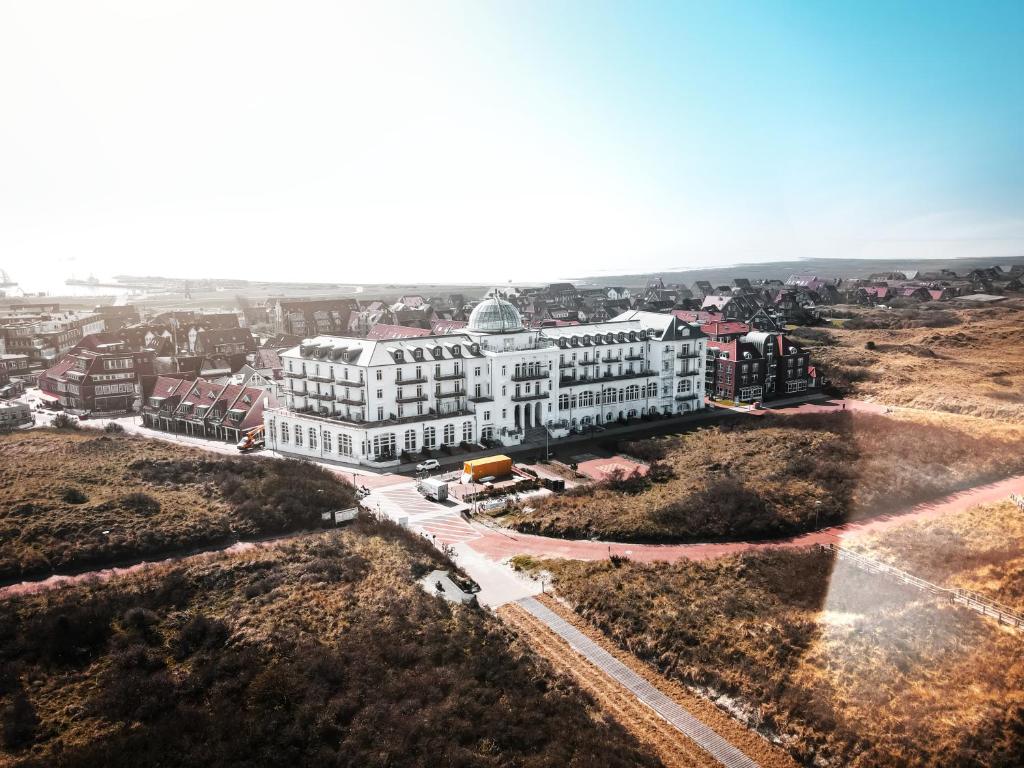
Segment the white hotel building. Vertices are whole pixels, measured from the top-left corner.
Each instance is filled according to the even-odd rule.
[[[533,431],[559,439],[573,430],[653,413],[680,414],[702,408],[706,341],[699,328],[667,314],[630,311],[609,322],[526,331],[516,307],[497,297],[484,300],[473,310],[467,328],[457,334],[386,340],[325,336],[310,339],[281,355],[286,381],[285,406],[264,411],[267,446],[289,455],[379,466],[397,464],[402,454],[489,439],[509,447],[520,443]]]

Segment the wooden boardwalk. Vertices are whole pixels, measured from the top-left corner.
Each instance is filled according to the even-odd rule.
[[[556,633],[578,653],[632,694],[636,699],[652,709],[661,717],[703,749],[719,763],[728,768],[760,768],[758,764],[693,715],[613,656],[557,614],[532,597],[517,601],[521,607]]]

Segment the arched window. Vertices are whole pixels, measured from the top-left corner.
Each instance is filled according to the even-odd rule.
[[[558,404],[559,402],[559,410],[567,410],[569,407],[569,394],[560,394]]]
[[[432,426],[424,427],[424,447],[432,449],[436,446],[436,429]]]
[[[631,401],[639,399],[640,395],[640,389],[638,385],[631,385],[626,388],[626,399]]]
[[[618,393],[618,401],[620,402],[624,402],[625,397],[624,390],[619,388]]]
[[[691,391],[691,381],[688,379],[681,379],[677,387],[677,393],[687,393]]]
[[[594,404],[594,392],[586,392],[580,393],[579,398],[579,403],[581,407],[592,407]]]
[[[647,384],[647,397],[653,397],[657,396],[657,385],[654,381]]]

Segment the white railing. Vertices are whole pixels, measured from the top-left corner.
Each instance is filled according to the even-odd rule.
[[[838,559],[847,561],[868,572],[886,575],[908,585],[966,607],[981,614],[995,619],[1000,623],[1019,629],[1024,629],[1024,617],[1010,608],[973,591],[959,588],[950,589],[934,584],[888,564],[830,543],[821,547],[835,553]]]
[[[1019,495],[1011,493],[1010,496],[1010,500],[1016,504],[1023,512],[1024,510],[1024,496]]]

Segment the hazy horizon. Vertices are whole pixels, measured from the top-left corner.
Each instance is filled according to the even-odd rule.
[[[150,4],[7,4],[0,8],[0,94],[7,110],[0,127],[0,265],[27,290],[48,290],[68,277],[122,273],[350,282],[508,282],[661,271],[820,257],[907,259],[1010,256],[1024,252],[1024,143],[1020,130],[1024,98],[1024,5],[988,3],[983,10],[951,3],[637,5],[449,3],[429,4]]]

